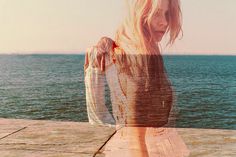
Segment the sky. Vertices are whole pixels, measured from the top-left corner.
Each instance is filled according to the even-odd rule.
[[[21,54],[44,53],[57,53],[74,54],[83,53],[87,47],[94,45],[102,36],[114,37],[116,30],[123,18],[125,9],[124,4],[124,0],[0,0],[0,54]],[[166,38],[164,38],[162,44],[163,54],[193,54],[228,55],[236,55],[236,44],[235,40],[236,36],[236,0],[181,0],[181,6],[183,14],[183,37],[178,39],[172,47],[165,47]]]

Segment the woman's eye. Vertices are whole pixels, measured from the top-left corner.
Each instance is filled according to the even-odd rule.
[[[165,14],[166,20],[169,21],[169,13],[168,10]]]
[[[160,15],[161,14],[161,10],[157,10],[155,14],[156,15]]]

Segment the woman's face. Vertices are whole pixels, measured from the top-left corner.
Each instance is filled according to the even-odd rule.
[[[154,13],[152,18],[151,19],[151,24],[150,22],[151,29],[150,31],[152,35],[155,42],[160,42],[166,31],[169,23],[168,20],[169,0],[157,0],[158,6],[157,10]]]

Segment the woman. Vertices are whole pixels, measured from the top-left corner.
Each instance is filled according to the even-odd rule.
[[[118,157],[157,157],[161,156],[166,157],[183,157],[189,155],[189,151],[179,135],[173,127],[171,112],[173,109],[173,90],[169,81],[165,70],[163,61],[158,44],[164,35],[169,33],[170,38],[168,43],[172,45],[181,31],[181,13],[179,4],[179,0],[127,0],[128,14],[119,28],[116,35],[115,42],[117,46],[112,52],[107,52],[105,56],[114,56],[105,58],[106,63],[112,65],[104,69],[111,94],[113,115],[116,123],[116,134],[112,137],[101,151],[105,156]]]

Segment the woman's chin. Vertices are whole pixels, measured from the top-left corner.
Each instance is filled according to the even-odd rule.
[[[160,37],[155,39],[155,43],[157,43],[161,42],[162,38],[163,37]]]

